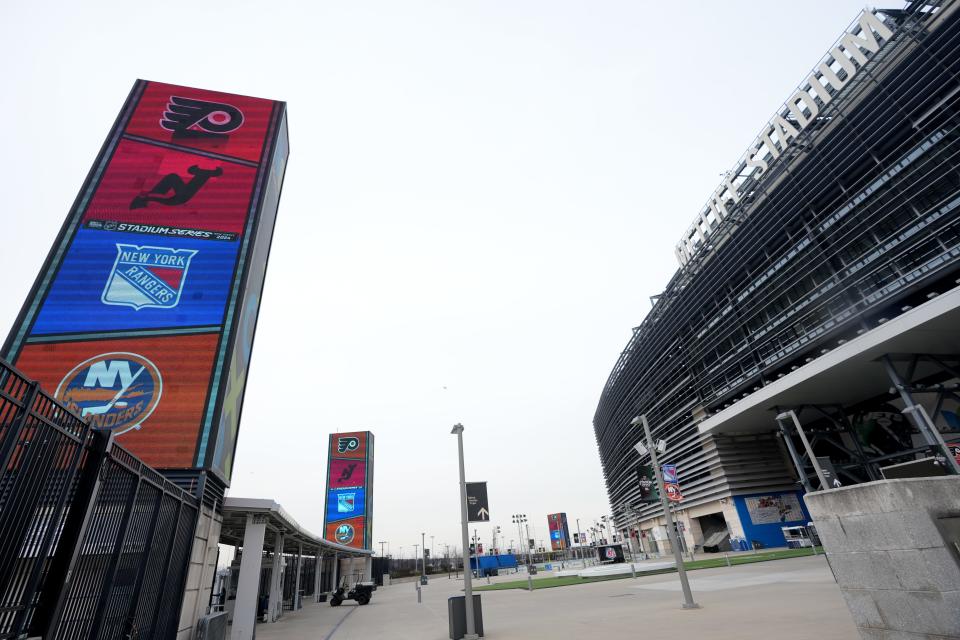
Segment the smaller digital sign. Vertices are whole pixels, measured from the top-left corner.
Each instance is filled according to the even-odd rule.
[[[332,459],[330,463],[330,468],[329,483],[330,489],[355,488],[364,486],[366,478],[366,462],[357,460]]]
[[[550,534],[551,548],[554,551],[570,549],[570,537],[566,513],[562,512],[548,515],[548,526]]]
[[[365,488],[352,488],[350,489],[337,489],[328,491],[327,514],[327,521],[332,522],[354,517],[361,517],[365,515]]]
[[[372,517],[373,433],[365,432],[332,433],[329,438],[324,527],[324,537],[332,542],[362,549],[370,548],[372,529]]]

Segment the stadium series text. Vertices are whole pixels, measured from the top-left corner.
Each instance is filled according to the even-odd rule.
[[[757,179],[782,155],[804,129],[818,118],[821,109],[830,103],[834,97],[829,88],[837,92],[847,85],[868,60],[893,36],[893,32],[873,11],[865,10],[853,26],[831,50],[763,130],[754,143],[741,158],[734,170],[730,171],[676,247],[676,255],[682,268],[705,244],[706,238],[715,232],[728,216],[727,203],[739,203],[743,196],[741,189],[747,179]]]

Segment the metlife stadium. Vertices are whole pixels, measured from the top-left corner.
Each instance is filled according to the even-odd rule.
[[[666,548],[660,504],[641,501],[637,472],[645,460],[632,448],[643,436],[630,419],[646,413],[656,438],[668,442],[661,462],[677,464],[683,499],[676,506],[687,546],[713,551],[757,542],[765,546],[783,546],[782,527],[809,521],[802,495],[822,484],[802,436],[825,468],[833,467],[837,481],[847,484],[882,478],[896,465],[927,458],[930,469],[955,472],[953,443],[960,443],[960,214],[960,14],[957,1],[910,2],[898,9],[868,10],[857,16],[730,171],[676,246],[680,267],[624,349],[606,383],[593,422],[611,504],[619,528],[647,551]]]

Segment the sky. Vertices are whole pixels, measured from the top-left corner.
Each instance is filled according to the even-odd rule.
[[[527,514],[533,538],[548,544],[546,514],[563,511],[584,529],[610,511],[591,422],[599,396],[619,353],[675,270],[674,245],[752,139],[864,6],[851,0],[791,2],[491,1],[200,3],[171,0],[160,5],[130,2],[8,2],[0,5],[0,121],[6,122],[0,169],[3,179],[0,328],[10,327],[131,85],[139,78],[287,101],[291,150],[272,248],[229,496],[273,498],[309,530],[322,531],[327,436],[334,431],[371,430],[376,436],[372,539],[407,557],[424,532],[436,555],[460,540],[455,423],[464,424],[467,480],[488,482],[492,523],[475,526],[485,545],[498,524],[506,542],[520,537],[510,515]]]

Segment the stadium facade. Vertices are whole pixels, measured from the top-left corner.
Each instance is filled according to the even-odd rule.
[[[656,438],[668,442],[661,462],[677,464],[684,499],[676,506],[687,546],[721,550],[740,540],[774,546],[785,543],[780,527],[808,522],[802,493],[819,488],[816,468],[798,429],[799,424],[817,457],[827,457],[843,484],[880,478],[885,466],[927,457],[949,472],[957,468],[943,457],[960,438],[957,387],[960,341],[960,13],[957,2],[909,2],[898,9],[867,10],[857,16],[730,171],[676,246],[681,265],[625,347],[605,384],[593,423],[611,505],[619,531],[636,535],[645,550],[666,548],[660,504],[641,501],[637,470],[645,462],[632,447],[643,436],[630,419],[646,413]]]

